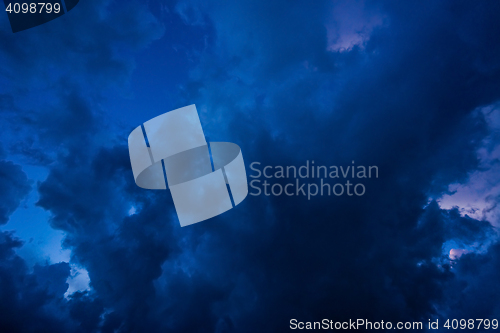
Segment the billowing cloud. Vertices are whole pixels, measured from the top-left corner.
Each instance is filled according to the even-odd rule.
[[[0,103],[7,121],[19,127],[18,135],[31,145],[11,152],[21,154],[35,148],[47,156],[49,175],[37,183],[38,205],[51,214],[50,226],[65,233],[64,246],[71,250],[71,263],[87,270],[90,289],[65,296],[70,265],[39,265],[32,273],[11,249],[22,244],[11,235],[4,234],[5,254],[1,261],[13,266],[5,274],[5,285],[27,293],[42,291],[38,304],[52,312],[35,311],[46,328],[55,323],[67,331],[107,331],[271,332],[289,329],[289,319],[307,320],[363,318],[374,321],[412,321],[457,314],[464,318],[483,317],[474,306],[497,277],[497,242],[493,222],[443,204],[442,197],[450,193],[450,184],[466,184],[484,165],[479,152],[487,146],[490,166],[494,168],[496,137],[487,113],[474,111],[500,101],[499,45],[490,42],[500,31],[496,3],[477,4],[442,1],[413,5],[391,2],[375,7],[368,1],[348,10],[325,2],[249,1],[231,2],[221,6],[214,2],[189,0],[176,3],[151,2],[151,8],[162,7],[161,15],[153,16],[145,6],[136,4],[115,9],[111,3],[82,2],[82,11],[92,17],[89,24],[82,17],[70,23],[64,20],[77,12],[77,8],[44,29],[62,37],[50,41],[54,54],[47,49],[39,51],[40,63],[31,64]],[[180,229],[169,192],[143,190],[134,185],[126,144],[128,132],[139,124],[121,119],[121,110],[113,109],[107,98],[135,90],[130,82],[136,58],[163,61],[161,48],[152,48],[153,56],[130,55],[162,34],[157,17],[164,19],[165,35],[181,28],[203,45],[190,60],[189,75],[169,96],[178,107],[196,103],[208,141],[229,140],[240,145],[246,165],[256,160],[264,165],[303,165],[312,159],[319,165],[378,165],[380,177],[366,181],[366,194],[361,197],[298,197],[250,196],[236,208],[213,219]],[[8,38],[13,53],[3,55],[18,71],[30,44]],[[21,81],[46,93],[48,81],[54,90],[38,104],[23,97],[39,95],[21,89]],[[39,82],[45,71],[41,61],[63,62],[63,69]],[[496,314],[495,299],[483,296],[489,308],[483,315]],[[32,328],[13,319],[8,326],[25,332]],[[355,22],[342,21],[337,15],[354,13]],[[331,39],[330,27],[340,27],[338,39]],[[341,51],[332,45],[350,40],[350,44]],[[61,33],[50,29],[70,24]],[[37,281],[20,287],[15,281]],[[14,146],[13,130],[7,140]],[[39,163],[45,159],[33,158],[29,163]],[[494,193],[491,185],[481,193]],[[76,74],[68,75],[72,62]],[[17,314],[22,305],[9,310]],[[110,119],[123,123],[111,126]],[[28,42],[37,36],[24,36]],[[76,57],[70,63],[64,56]]]
[[[69,328],[64,317],[66,310],[62,307],[67,304],[63,299],[63,295],[67,287],[66,280],[69,273],[69,265],[64,263],[42,266],[35,266],[32,273],[21,258],[15,254],[14,250],[23,244],[9,233],[0,232],[0,259],[2,264],[0,268],[0,293],[2,297],[0,304],[0,328],[6,332],[43,331],[63,332]]]
[[[0,203],[0,225],[7,223],[9,217],[17,208],[23,198],[27,195],[31,188],[30,184],[26,175],[23,171],[20,165],[17,165],[10,161],[0,160],[0,196],[2,199]]]

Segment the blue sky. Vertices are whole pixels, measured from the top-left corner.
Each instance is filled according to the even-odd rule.
[[[13,35],[6,15],[0,15],[0,118],[2,125],[0,156],[0,332],[272,332],[288,330],[292,317],[300,321],[366,319],[374,321],[422,321],[453,318],[496,318],[500,315],[498,282],[500,249],[498,241],[499,211],[500,52],[499,2],[427,1],[417,3],[361,1],[141,1],[82,0],[72,11],[46,24]],[[299,197],[249,196],[234,209],[202,223],[180,228],[169,191],[147,191],[134,185],[126,138],[136,126],[162,113],[195,103],[208,141],[232,141],[241,147],[247,171],[254,160],[266,165],[304,165],[308,159],[320,165],[378,165],[379,178],[366,180],[366,194],[359,197]]]

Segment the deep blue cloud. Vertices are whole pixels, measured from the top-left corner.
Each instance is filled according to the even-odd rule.
[[[31,188],[30,184],[26,175],[22,170],[21,166],[17,165],[10,161],[0,160],[0,196],[2,200],[0,204],[0,224],[4,224],[7,223],[9,216],[16,210],[19,205],[21,200],[25,197]]]
[[[153,1],[149,4],[83,1],[70,13],[44,26],[11,36],[4,27],[1,33],[8,46],[0,54],[4,61],[0,84],[8,88],[0,98],[1,118],[9,126],[2,139],[6,152],[0,168],[5,180],[0,188],[4,224],[30,189],[29,181],[19,164],[44,166],[49,175],[36,183],[37,205],[51,214],[46,224],[65,233],[63,247],[72,251],[70,263],[39,263],[32,269],[13,250],[23,245],[12,233],[3,232],[0,245],[2,329],[7,331],[96,332],[264,332],[287,331],[292,317],[302,321],[365,319],[376,321],[424,321],[430,318],[494,318],[498,313],[498,248],[496,228],[499,221],[480,220],[440,206],[439,198],[450,191],[450,183],[467,183],[470,174],[483,168],[477,151],[486,146],[493,152],[499,138],[480,109],[500,101],[500,46],[493,42],[500,33],[497,2],[434,1],[411,4],[396,2],[359,2],[354,5],[339,2],[239,1],[220,6],[216,1],[187,1],[174,2]],[[308,159],[322,165],[378,165],[380,178],[365,180],[366,194],[361,197],[297,197],[249,196],[240,206],[216,218],[180,229],[169,191],[146,191],[134,185],[125,137],[138,124],[162,112],[192,103],[196,103],[208,140],[234,142],[241,146],[248,173],[253,160],[266,165],[304,165]],[[89,289],[65,295],[71,265],[87,269],[90,280]],[[154,92],[168,89],[168,99],[163,106],[151,101]],[[469,251],[458,258],[449,258],[447,244]],[[162,78],[136,72],[157,65]],[[33,320],[21,320],[23,312],[31,315]],[[180,64],[175,71],[164,63]]]

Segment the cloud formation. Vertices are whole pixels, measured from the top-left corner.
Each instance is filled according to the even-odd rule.
[[[69,14],[16,41],[5,33],[11,51],[2,50],[1,56],[10,62],[1,80],[12,80],[12,87],[0,101],[2,116],[14,127],[7,135],[6,151],[33,163],[47,161],[48,177],[37,184],[38,206],[51,213],[50,226],[65,232],[64,246],[71,250],[71,263],[89,271],[90,289],[64,298],[71,267],[66,263],[39,265],[31,271],[13,249],[22,245],[12,234],[3,233],[1,263],[11,268],[1,272],[6,292],[14,289],[35,303],[29,306],[10,296],[15,307],[4,306],[5,314],[35,313],[37,321],[22,323],[12,314],[2,327],[21,332],[43,327],[66,332],[166,332],[274,332],[289,329],[289,320],[312,321],[327,318],[338,321],[360,318],[376,321],[412,321],[456,315],[463,319],[498,315],[496,298],[488,296],[488,287],[496,294],[498,244],[493,221],[465,214],[458,207],[443,207],[439,199],[450,192],[450,184],[464,184],[483,165],[479,154],[486,140],[498,141],[491,119],[476,110],[500,100],[500,46],[491,42],[500,31],[497,3],[427,2],[416,5],[397,2],[340,4],[335,9],[328,2],[242,1],[219,6],[215,2],[187,0],[175,3],[152,1],[149,8],[137,3],[118,8],[111,2],[84,1]],[[208,141],[227,139],[240,145],[247,165],[256,160],[266,165],[303,165],[307,159],[323,165],[348,165],[352,163],[379,166],[380,178],[367,180],[367,193],[361,197],[318,197],[310,201],[300,197],[249,197],[237,208],[206,222],[180,229],[170,195],[165,191],[147,191],[134,186],[125,138],[136,123],[108,124],[122,115],[106,99],[134,89],[129,83],[144,46],[160,60],[163,54],[151,43],[163,34],[175,33],[175,28],[193,33],[185,37],[195,39],[202,30],[204,48],[196,50],[186,82],[179,82],[171,102],[180,106],[196,103]],[[26,175],[11,162],[2,162],[11,183],[29,184]],[[331,24],[338,24],[336,43],[356,39],[345,48],[332,47]],[[357,13],[348,28],[337,18],[342,12]],[[449,243],[468,251],[459,257],[449,258]],[[38,59],[22,70],[29,50],[37,50]],[[34,40],[46,31],[59,37],[45,43]],[[23,194],[6,206],[6,216],[16,208]],[[19,149],[9,148],[20,138],[31,145]],[[73,21],[63,21],[81,8],[83,14]],[[62,65],[52,76],[46,63]],[[34,158],[30,149],[36,150],[48,158]],[[12,195],[8,185],[3,196]],[[34,89],[22,90],[25,83]]]
[[[21,166],[17,165],[10,161],[0,160],[0,196],[2,200],[0,204],[0,225],[7,223],[9,217],[18,207],[22,199],[27,195],[31,188],[30,184],[26,175],[22,170]]]

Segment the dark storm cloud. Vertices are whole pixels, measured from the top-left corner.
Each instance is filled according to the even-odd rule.
[[[61,18],[62,22],[53,21],[31,30],[15,34],[9,30],[7,18],[2,16],[0,27],[0,37],[3,43],[0,52],[2,63],[2,73],[0,80],[3,90],[0,106],[0,117],[7,125],[3,134],[5,149],[18,154],[26,153],[34,162],[49,162],[55,156],[40,156],[44,154],[53,155],[61,145],[66,146],[79,140],[88,140],[95,132],[95,125],[98,121],[102,127],[106,126],[106,117],[102,117],[101,103],[105,100],[108,93],[126,89],[135,64],[133,54],[161,36],[163,32],[163,27],[148,10],[145,5],[136,2],[113,6],[113,1],[84,1],[78,7],[77,12],[73,11]],[[34,157],[30,157],[30,152],[37,152]],[[20,140],[24,148],[17,147]],[[26,140],[33,143],[27,147]]]
[[[488,253],[478,254],[472,253],[463,255],[454,267],[457,271],[458,279],[446,287],[448,292],[447,294],[448,298],[445,303],[450,316],[454,318],[466,318],[464,317],[479,318],[498,319],[500,312],[498,301],[500,294],[500,290],[497,282],[500,276],[499,258],[500,250],[498,243],[488,249]]]
[[[134,54],[162,35],[164,29],[143,4],[136,2],[117,5],[110,1],[83,1],[65,22],[54,22],[15,35],[9,32],[3,14],[0,23],[2,69],[0,79],[3,93],[0,99],[0,115],[3,126],[2,141],[5,151],[30,164],[40,165],[52,168],[49,177],[51,186],[40,186],[40,205],[51,204],[52,224],[55,228],[78,234],[84,227],[93,226],[94,231],[81,232],[80,246],[85,237],[100,239],[106,238],[105,230],[112,232],[113,225],[99,222],[107,212],[99,211],[102,205],[110,204],[114,210],[107,218],[113,220],[116,215],[123,217],[125,204],[116,190],[124,187],[125,177],[113,184],[112,180],[118,166],[128,159],[124,146],[114,151],[121,157],[113,164],[113,156],[104,152],[107,164],[96,166],[101,171],[103,186],[96,184],[93,162],[102,147],[111,144],[114,139],[102,110],[102,104],[108,93],[126,89],[134,66]],[[63,296],[68,287],[66,280],[70,275],[69,263],[35,266],[32,272],[12,249],[22,246],[21,242],[5,232],[1,240],[4,255],[0,259],[2,296],[0,303],[2,309],[0,332],[64,332],[95,331],[102,322],[104,307],[98,296],[88,292],[76,292],[67,301]],[[18,165],[2,160],[0,164],[0,224],[4,224],[30,188],[27,177]],[[102,330],[108,329],[114,317],[109,314]],[[53,202],[43,198],[45,194],[51,194]],[[65,240],[69,249],[72,245],[71,237]],[[82,256],[73,262],[87,262]],[[48,223],[45,221],[26,221],[26,223]],[[115,197],[117,202],[109,203]],[[91,218],[85,220],[85,213]]]
[[[198,263],[208,271],[213,264],[222,277],[216,281],[231,281],[230,273],[240,272],[249,282],[238,305],[225,312],[238,330],[280,330],[293,317],[308,319],[365,317],[371,319],[421,319],[435,314],[435,306],[447,297],[442,289],[456,276],[449,265],[436,266],[432,260],[442,258],[442,244],[448,240],[458,239],[464,244],[484,241],[492,232],[488,223],[458,217],[456,211],[441,211],[434,202],[425,209],[429,195],[441,193],[452,182],[464,180],[477,165],[476,151],[487,132],[484,119],[472,111],[477,107],[495,102],[500,97],[497,89],[500,79],[498,69],[498,60],[484,53],[499,53],[498,45],[478,31],[477,24],[490,33],[499,29],[494,15],[496,3],[490,3],[492,8],[445,2],[415,8],[398,4],[382,6],[388,23],[375,29],[366,44],[345,53],[327,54],[326,41],[316,38],[321,32],[310,7],[296,3],[283,5],[233,3],[223,8],[204,4],[191,6],[209,12],[217,31],[217,51],[209,54],[192,76],[196,83],[186,87],[186,99],[206,107],[209,136],[238,138],[246,161],[257,161],[271,165],[303,165],[307,159],[323,164],[347,164],[353,161],[380,166],[381,178],[367,184],[368,192],[363,198],[330,198],[307,202],[294,198],[247,198],[226,231],[214,230],[206,242],[207,251],[219,252],[218,247],[233,250],[209,259],[202,256]],[[301,45],[301,52],[288,52],[288,45]],[[239,259],[241,267],[223,263],[234,261],[230,257]],[[303,16],[295,18],[294,11],[304,7]],[[246,227],[251,230],[247,243],[245,237]],[[265,48],[267,39],[275,43]],[[165,271],[164,279],[169,282],[169,274]],[[231,118],[230,123],[217,120]]]
[[[98,327],[103,306],[89,294],[78,292],[72,295],[68,300],[63,298],[68,286],[66,281],[70,274],[70,265],[64,262],[50,265],[35,265],[31,270],[27,265],[24,260],[15,253],[16,249],[22,246],[21,241],[8,232],[0,232],[0,293],[1,297],[0,308],[0,332],[88,332],[95,331]]]
[[[196,102],[209,140],[237,142],[242,148],[245,161],[274,165],[303,165],[307,159],[326,165],[366,164],[379,166],[380,178],[366,181],[367,193],[362,197],[319,197],[309,201],[299,197],[248,197],[241,205],[219,217],[180,229],[168,191],[143,191],[134,184],[125,145],[99,147],[94,111],[99,101],[73,94],[74,89],[66,89],[58,101],[72,112],[47,118],[40,131],[50,141],[63,141],[67,151],[52,165],[47,179],[38,184],[39,206],[51,212],[51,226],[66,232],[65,246],[72,250],[72,261],[88,269],[92,291],[74,294],[65,307],[60,298],[68,268],[37,268],[38,281],[60,306],[58,312],[70,332],[76,324],[84,331],[102,331],[271,332],[288,330],[290,319],[308,320],[365,318],[371,320],[425,320],[442,312],[473,316],[471,298],[494,284],[496,245],[485,255],[467,254],[454,267],[443,253],[443,243],[452,240],[465,246],[488,241],[493,233],[490,223],[460,216],[457,210],[443,210],[430,198],[444,192],[450,183],[463,180],[478,166],[476,151],[488,133],[484,118],[472,110],[500,99],[499,45],[490,42],[500,29],[494,3],[426,2],[416,7],[407,3],[364,4],[368,16],[384,14],[383,24],[373,28],[368,40],[346,52],[329,52],[326,27],[332,6],[325,2],[232,2],[222,6],[207,2],[187,1],[176,6],[182,17],[216,33],[191,74],[191,81],[180,90],[179,106]],[[69,47],[82,53],[75,63],[80,75],[72,81],[78,87],[95,80],[100,88],[121,79],[128,62],[116,62],[107,41],[133,36],[126,42],[138,47],[144,36],[125,25],[139,19],[126,10],[111,21],[128,31],[123,36],[99,21],[95,29],[106,29],[96,43],[82,35],[83,48]],[[451,297],[457,286],[465,291],[464,282],[474,287],[462,297]],[[19,258],[14,274],[30,277]],[[73,24],[63,36],[72,36],[78,27]],[[482,268],[485,272],[475,279],[472,271]],[[52,284],[44,284],[50,274],[57,276]],[[132,205],[138,213],[127,216]],[[23,57],[21,45],[13,47]],[[24,292],[38,289],[27,285]],[[15,242],[9,235],[4,243]],[[125,143],[126,134],[117,137]]]
[[[246,161],[258,160],[270,164],[303,164],[306,159],[316,159],[326,163],[349,163],[351,159],[380,165],[381,177],[368,183],[369,192],[362,198],[322,198],[306,203],[299,198],[247,198],[241,206],[216,219],[180,230],[171,217],[172,208],[161,213],[161,196],[138,200],[142,207],[138,214],[121,221],[113,238],[91,239],[75,232],[68,236],[77,256],[88,267],[93,286],[114,311],[108,322],[122,323],[126,330],[137,330],[139,317],[143,329],[158,330],[168,328],[178,331],[278,331],[286,328],[291,317],[306,320],[364,318],[372,320],[425,320],[426,316],[436,315],[435,306],[447,298],[444,286],[454,280],[455,274],[441,251],[446,240],[458,240],[466,244],[484,240],[491,232],[490,224],[457,216],[456,211],[442,211],[434,201],[425,208],[430,193],[443,191],[450,182],[463,179],[477,164],[475,152],[486,132],[485,120],[471,111],[476,107],[499,98],[490,87],[500,81],[497,75],[478,72],[474,60],[481,58],[481,53],[455,35],[455,31],[468,29],[458,18],[452,19],[452,28],[438,21],[421,30],[406,11],[389,16],[390,25],[374,31],[364,48],[356,47],[346,54],[331,54],[326,51],[326,34],[318,20],[323,16],[321,7],[265,5],[257,9],[245,2],[224,7],[194,8],[207,13],[219,37],[193,74],[193,83],[185,87],[186,99],[207,108],[208,136],[239,138]],[[67,208],[50,203],[51,193],[42,190],[57,181],[51,177],[41,187],[43,206],[57,213]],[[75,221],[79,228],[94,230],[85,226],[92,217],[90,210]],[[100,200],[102,207],[106,211],[111,203]],[[475,77],[474,85],[462,77]],[[126,240],[131,243],[130,249],[123,248]],[[422,11],[420,19],[432,14]],[[126,191],[141,192],[128,187]],[[393,8],[384,9],[391,15]]]
[[[17,208],[23,198],[27,195],[31,188],[30,183],[26,175],[23,171],[20,165],[17,165],[10,161],[0,160],[0,198],[3,198],[0,202],[0,225],[7,223],[9,217]],[[3,156],[0,150],[0,158]]]
[[[152,282],[161,275],[161,265],[176,246],[172,238],[172,219],[169,218],[174,212],[166,192],[155,194],[141,191],[135,185],[130,177],[130,164],[127,147],[116,146],[110,149],[103,149],[85,161],[80,160],[77,153],[59,162],[58,166],[53,168],[46,181],[39,185],[40,201],[36,204],[51,211],[53,215],[51,222],[52,227],[68,232],[64,244],[72,250],[72,260],[88,269],[92,287],[98,298],[99,304],[108,314],[104,316],[102,325],[136,331],[160,320],[154,316],[155,304],[150,304],[155,292]],[[137,215],[127,216],[130,205],[134,205],[141,214]],[[78,301],[81,307],[92,309],[85,299]]]
[[[69,274],[69,265],[65,263],[43,266],[35,266],[32,274],[23,260],[15,254],[14,250],[23,244],[9,233],[2,232],[0,236],[0,293],[1,297],[0,308],[0,328],[2,332],[27,332],[31,331],[46,332],[64,332],[70,329],[61,315],[66,311],[61,307],[65,304],[63,295],[67,287],[66,280]]]
[[[8,76],[12,83],[42,85],[47,83],[43,79],[45,75],[54,75],[51,79],[60,76],[72,76],[74,80],[90,80],[94,83],[94,87],[86,87],[86,89],[101,89],[107,84],[116,84],[122,80],[127,80],[133,63],[131,52],[148,44],[153,40],[161,36],[163,28],[145,6],[137,2],[133,2],[113,7],[113,1],[101,1],[90,0],[81,3],[77,12],[74,11],[60,19],[23,33],[13,34],[6,27],[6,18],[2,17],[2,26],[1,35],[5,46],[2,50],[2,56],[6,62],[4,69],[4,76]],[[92,74],[92,79],[88,76],[74,74]]]

